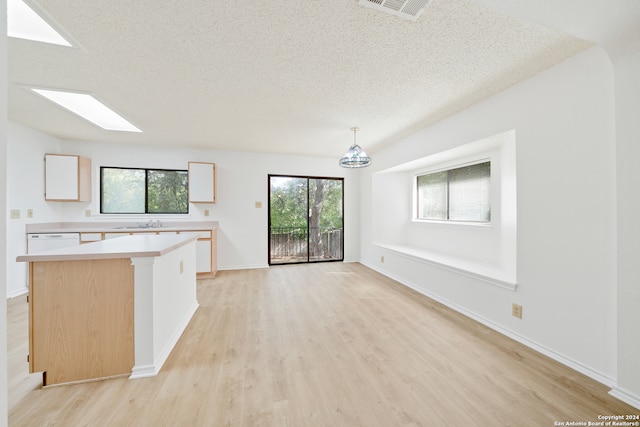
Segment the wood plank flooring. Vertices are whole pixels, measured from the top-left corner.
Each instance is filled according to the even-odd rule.
[[[42,385],[42,375],[29,375],[29,365],[27,358],[29,353],[28,330],[28,306],[26,294],[7,300],[7,369],[8,373],[7,377],[8,381],[8,408],[10,410],[22,400],[28,393]]]
[[[639,411],[609,396],[607,387],[553,361],[361,265],[337,263],[279,266],[268,269],[218,272],[215,279],[199,280],[198,293],[200,307],[158,376],[135,380],[120,378],[97,382],[32,390],[10,407],[9,426],[412,426],[554,426],[554,422],[596,421],[599,414],[635,414]],[[27,308],[17,304],[8,311]]]

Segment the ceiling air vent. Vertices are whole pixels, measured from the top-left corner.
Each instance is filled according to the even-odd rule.
[[[416,21],[431,0],[359,0],[360,5],[378,10],[397,16],[414,21]]]

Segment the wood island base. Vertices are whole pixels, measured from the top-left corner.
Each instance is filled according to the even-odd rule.
[[[130,373],[134,363],[134,271],[129,259],[110,259],[104,260],[34,262],[30,264],[31,285],[30,290],[30,372],[43,372],[43,385],[49,385]]]
[[[126,375],[133,379],[156,375],[159,371],[198,307],[196,295],[196,236],[152,236],[131,236],[18,257],[17,261],[29,261],[29,364],[31,373],[43,372],[43,386],[77,383]]]

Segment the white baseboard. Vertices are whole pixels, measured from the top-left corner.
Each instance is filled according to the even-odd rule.
[[[218,271],[223,271],[227,270],[229,271],[236,270],[259,269],[265,269],[270,268],[270,264],[256,264],[252,265],[238,265],[218,266]],[[360,263],[360,261],[356,260],[343,260],[342,263]],[[276,264],[279,265],[289,265],[285,263],[283,264]]]
[[[613,387],[609,394],[614,397],[640,410],[640,396],[635,395],[628,391],[618,387]]]
[[[445,298],[422,289],[421,287],[402,278],[383,270],[376,266],[368,263],[361,263],[375,271],[400,283],[476,321],[546,356],[609,387],[613,388],[610,394],[615,397],[631,405],[636,407],[640,401],[637,397],[627,392],[614,388],[616,383],[615,379],[595,370],[590,367],[568,357],[502,326],[462,307]]]
[[[137,379],[150,377],[157,376],[158,372],[155,367],[155,365],[148,365],[144,366],[133,366],[132,373],[129,377],[129,379]]]
[[[218,266],[218,271],[229,270],[237,270],[254,269],[258,269],[269,268],[269,264],[257,264],[253,265],[242,265]]]
[[[199,306],[197,300],[191,307],[179,325],[171,339],[166,343],[162,350],[155,359],[153,365],[137,366],[133,366],[132,373],[129,379],[136,379],[156,376],[160,371],[182,334],[190,322],[191,319],[195,313]]]
[[[16,297],[27,294],[28,292],[28,288],[26,287],[12,291],[7,293],[7,299],[15,298]]]

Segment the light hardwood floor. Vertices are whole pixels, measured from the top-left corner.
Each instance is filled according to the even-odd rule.
[[[199,309],[158,376],[135,380],[121,378],[90,383],[32,390],[11,406],[9,426],[333,426],[554,426],[554,422],[597,421],[598,415],[635,414],[639,411],[607,395],[608,388],[527,348],[359,264],[325,263],[240,271],[220,271],[215,279],[198,281]],[[9,316],[27,308],[25,304],[9,304]],[[10,338],[18,334],[15,327],[27,328],[10,321]]]

